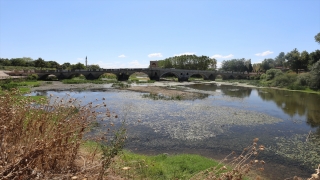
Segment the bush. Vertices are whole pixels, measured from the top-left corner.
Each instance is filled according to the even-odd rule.
[[[37,80],[39,78],[37,74],[31,74],[29,75],[28,75],[27,79],[30,80]]]
[[[261,80],[266,79],[267,75],[265,74],[261,74],[260,77]]]
[[[283,75],[283,72],[281,70],[277,69],[270,69],[266,71],[266,80],[271,80],[276,77],[279,76]]]
[[[296,85],[301,86],[307,86],[311,83],[310,82],[311,77],[309,73],[303,73],[299,74],[295,83]]]
[[[280,87],[284,87],[289,86],[289,85],[294,83],[296,79],[297,74],[284,74],[280,75],[277,75],[274,79],[271,85],[273,86]]]
[[[307,89],[303,86],[299,85],[296,83],[289,85],[287,88],[291,90],[304,90]]]
[[[250,78],[248,79],[253,80],[260,80],[260,75],[253,75],[255,76],[250,76]]]
[[[320,60],[318,61],[312,66],[312,70],[310,72],[310,80],[309,85],[311,89],[320,89]]]
[[[16,83],[10,83],[8,84],[0,84],[0,87],[4,90],[18,89],[16,88],[20,85]]]

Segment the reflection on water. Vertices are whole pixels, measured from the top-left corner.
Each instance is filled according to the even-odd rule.
[[[311,127],[319,127],[318,131],[320,134],[320,95],[316,94],[311,94],[292,91],[287,91],[275,89],[268,89],[262,88],[264,89],[259,89],[255,90],[260,98],[264,101],[269,101],[275,103],[279,109],[280,109],[286,114],[290,116],[293,121],[297,121],[293,119],[298,116],[305,117],[307,123],[311,125]],[[217,91],[221,90],[223,94],[231,97],[244,98],[251,96],[252,88],[244,87],[237,87],[225,85],[220,86],[215,84],[207,85],[197,84],[199,85],[190,85],[190,87],[201,90],[210,91]]]
[[[265,101],[271,101],[275,102],[277,106],[281,109],[287,114],[293,117],[297,114],[301,116],[306,116],[306,122],[312,126],[312,127],[320,127],[320,96],[315,94],[311,94],[289,91],[284,91],[273,89],[263,89],[258,91],[259,96]],[[318,132],[320,133],[319,128],[318,128]]]
[[[190,87],[201,90],[208,91],[216,91],[221,92],[225,95],[233,97],[244,98],[250,96],[252,89],[252,88],[234,86],[230,86],[211,84],[205,84],[207,85],[200,84],[194,84],[196,85],[191,85],[187,86]],[[219,91],[220,90],[222,91]]]
[[[201,154],[200,150],[206,149],[214,154],[225,154],[231,151],[240,151],[250,143],[253,138],[259,137],[261,142],[266,146],[266,150],[261,157],[268,163],[279,163],[294,169],[295,175],[307,177],[314,171],[315,165],[320,163],[320,139],[315,132],[320,129],[319,117],[320,99],[319,95],[267,89],[255,89],[231,86],[201,85],[187,86],[209,95],[208,98],[195,100],[177,101],[154,100],[143,98],[142,93],[126,91],[90,91],[74,92],[62,91],[34,92],[43,95],[51,94],[62,97],[69,92],[74,98],[81,99],[84,104],[97,98],[105,97],[109,109],[118,114],[120,118],[125,119],[129,126],[128,131],[128,140],[126,148],[139,151],[172,152],[181,152],[181,149],[188,149]],[[276,167],[268,170],[273,173],[278,175],[274,177],[270,175],[270,179],[283,179],[294,176],[287,173],[288,169],[280,170]]]

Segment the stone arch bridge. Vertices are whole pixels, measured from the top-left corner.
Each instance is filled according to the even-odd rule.
[[[121,69],[107,69],[85,70],[44,70],[22,71],[13,71],[7,74],[14,76],[25,76],[31,74],[37,74],[39,77],[39,79],[45,79],[50,75],[55,75],[59,79],[68,79],[76,75],[82,74],[88,79],[92,80],[94,79],[98,79],[102,74],[107,73],[111,73],[116,75],[119,81],[123,81],[128,80],[129,76],[137,72],[141,72],[147,74],[150,79],[158,81],[163,77],[168,74],[173,75],[177,77],[179,81],[188,81],[189,78],[194,75],[201,75],[204,80],[215,80],[218,75],[222,76],[223,79],[246,79],[251,75],[243,72],[220,71],[198,70],[173,69],[155,68],[123,68]]]

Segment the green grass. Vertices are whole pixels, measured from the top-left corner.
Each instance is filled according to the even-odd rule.
[[[10,81],[8,82],[2,82],[0,83],[0,87],[5,90],[9,90],[13,88],[18,88],[21,93],[28,93],[30,92],[30,88],[32,87],[36,87],[40,86],[40,82],[36,81]]]
[[[18,88],[21,94],[22,93],[23,94],[30,93],[31,89],[28,87],[18,87]]]
[[[144,155],[136,154],[126,151],[125,150],[120,157],[123,163],[122,166],[125,167],[131,167],[136,174],[134,176],[142,178],[155,179],[190,179],[194,175],[211,167],[217,166],[218,162],[208,158],[199,155],[185,154],[175,155],[171,156],[171,155],[162,154],[155,156],[148,156]]]

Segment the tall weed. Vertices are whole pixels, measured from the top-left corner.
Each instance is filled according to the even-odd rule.
[[[91,124],[99,119],[107,118],[115,115],[103,116],[95,110],[99,107],[105,107],[105,102],[101,105],[95,105],[92,102],[82,106],[77,100],[69,96],[62,98],[55,98],[51,97],[48,101],[45,99],[41,99],[42,103],[37,103],[30,98],[20,98],[19,92],[15,91],[12,92],[4,91],[0,96],[0,179],[35,179],[33,178],[46,179],[58,176],[63,177],[69,174],[76,174],[85,170],[77,165],[75,160],[79,157],[80,146],[84,141],[85,134],[90,130]],[[111,159],[115,156],[110,157],[106,156],[101,156],[101,160],[99,164],[100,169],[97,174],[104,174],[107,167],[103,162],[107,159]],[[104,133],[95,138],[107,140]],[[124,145],[114,147],[110,147],[120,150]],[[120,132],[125,134],[125,129]],[[107,136],[112,138],[111,133]],[[124,143],[123,138],[121,143]]]

